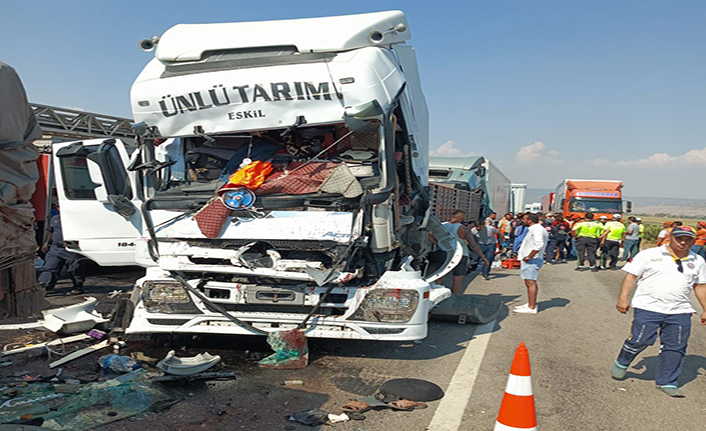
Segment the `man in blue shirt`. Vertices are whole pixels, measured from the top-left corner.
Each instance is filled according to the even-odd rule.
[[[38,279],[39,284],[47,291],[51,290],[55,287],[56,283],[59,278],[62,268],[66,265],[74,287],[70,294],[84,294],[84,289],[83,285],[85,280],[82,269],[81,261],[83,257],[75,253],[66,250],[64,242],[60,218],[60,213],[50,218],[49,229],[50,234],[48,243],[42,246],[42,250],[46,252],[44,268]]]

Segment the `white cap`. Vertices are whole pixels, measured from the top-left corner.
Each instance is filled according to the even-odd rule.
[[[614,219],[621,219],[621,215],[619,214],[613,214],[612,217]]]
[[[638,217],[637,219],[636,217],[636,221],[642,221],[642,219]]]
[[[600,216],[599,219],[607,219],[607,217],[605,216]]]

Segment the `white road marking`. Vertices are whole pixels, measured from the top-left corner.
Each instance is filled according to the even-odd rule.
[[[440,403],[428,428],[429,431],[454,431],[459,429],[465,409],[470,398],[476,378],[491,336],[496,324],[496,319],[491,322],[480,326],[474,332],[473,339],[468,342],[462,358]]]

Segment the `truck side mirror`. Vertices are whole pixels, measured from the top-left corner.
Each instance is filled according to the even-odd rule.
[[[627,213],[631,213],[632,211],[632,202],[630,201],[626,201],[626,211]]]
[[[107,201],[115,210],[119,214],[126,219],[132,216],[136,210],[134,206],[130,201],[134,195],[123,163],[118,152],[115,139],[106,139],[101,143],[96,151],[87,155],[87,159],[95,163],[100,169],[101,175],[107,196]]]

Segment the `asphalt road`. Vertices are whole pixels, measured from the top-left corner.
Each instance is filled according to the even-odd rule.
[[[490,281],[469,277],[466,293],[486,295],[503,301],[505,306],[494,325],[477,326],[432,321],[428,338],[418,343],[375,343],[358,341],[310,340],[311,364],[307,369],[294,371],[260,369],[244,360],[244,350],[266,351],[266,344],[258,337],[233,337],[215,340],[197,340],[179,354],[184,356],[204,351],[223,355],[222,369],[235,369],[240,377],[232,382],[218,382],[173,388],[186,398],[165,412],[145,414],[100,427],[105,430],[136,430],[148,427],[152,430],[242,429],[251,430],[306,430],[317,429],[287,422],[286,415],[305,409],[318,408],[337,414],[347,401],[371,395],[379,385],[390,379],[408,377],[432,381],[448,391],[443,400],[429,403],[429,409],[406,412],[386,410],[367,412],[365,420],[335,424],[335,429],[342,431],[419,431],[492,430],[501,401],[514,352],[521,341],[529,348],[539,430],[704,430],[706,382],[701,375],[706,366],[706,328],[695,323],[680,384],[687,395],[686,399],[671,399],[655,389],[654,378],[658,349],[655,345],[644,352],[630,370],[627,380],[620,382],[611,379],[608,370],[629,330],[631,317],[619,314],[614,307],[623,271],[575,272],[571,263],[543,267],[540,276],[540,312],[536,315],[515,315],[507,311],[526,300],[518,270],[493,270]],[[148,354],[159,357],[171,347],[139,347]],[[302,379],[302,386],[282,386],[284,380]],[[95,281],[106,291],[112,282]]]

